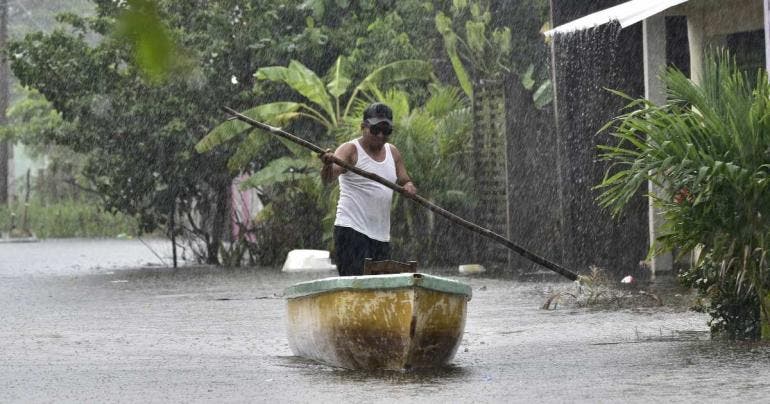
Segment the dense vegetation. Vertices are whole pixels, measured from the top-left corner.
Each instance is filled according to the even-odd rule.
[[[247,254],[253,264],[276,265],[292,248],[329,248],[337,189],[321,186],[317,157],[301,148],[275,140],[236,121],[226,121],[220,107],[228,106],[330,148],[357,135],[362,110],[368,102],[383,101],[395,108],[394,138],[423,197],[467,217],[475,204],[471,185],[472,159],[469,141],[473,126],[471,107],[476,86],[487,79],[517,83],[535,109],[547,107],[552,98],[546,46],[539,32],[547,18],[548,0],[445,0],[248,0],[175,1],[169,0],[81,0],[65,2],[22,0],[11,5],[11,43],[6,52],[20,85],[14,87],[14,102],[0,137],[24,144],[50,161],[46,173],[33,181],[31,204],[17,203],[1,210],[3,230],[27,222],[39,236],[96,236],[160,231],[189,240],[202,261],[235,265]],[[682,272],[682,280],[708,297],[713,330],[733,338],[755,338],[770,317],[770,279],[767,272],[768,206],[770,85],[764,72],[749,77],[725,54],[711,59],[702,85],[696,85],[673,69],[664,75],[670,99],[660,107],[643,100],[631,100],[629,112],[608,124],[619,143],[602,147],[604,158],[614,164],[601,186],[600,203],[617,215],[649,180],[661,190],[654,198],[667,223],[652,253],[676,249],[682,254],[701,251],[693,265]],[[454,239],[448,225],[420,208],[395,197],[392,234],[397,257],[419,258],[427,265],[457,264],[465,234]],[[231,183],[246,176],[242,186],[257,193],[266,207],[248,222],[234,224],[241,236],[230,238]]]
[[[708,299],[712,330],[732,338],[756,338],[760,331],[760,318],[770,319],[770,303],[766,298],[770,289],[767,255],[770,247],[770,163],[770,85],[766,72],[762,69],[753,77],[738,68],[734,60],[724,52],[708,58],[702,84],[697,85],[676,69],[669,69],[663,77],[669,91],[666,105],[657,106],[645,100],[635,100],[628,107],[632,110],[617,119],[612,127],[619,144],[602,147],[604,158],[616,165],[599,188],[605,189],[599,201],[617,214],[648,180],[661,189],[653,198],[666,220],[653,254],[677,249],[683,254],[699,251],[698,258],[680,274],[685,284],[699,289]]]
[[[57,28],[49,32],[26,28],[9,49],[13,71],[32,97],[44,97],[32,107],[18,109],[46,128],[30,132],[22,119],[10,136],[38,149],[64,148],[80,159],[70,163],[72,183],[95,192],[104,209],[138,218],[141,232],[162,229],[197,243],[205,261],[218,263],[227,234],[230,183],[241,174],[253,175],[249,183],[267,204],[252,232],[248,248],[256,262],[275,265],[289,248],[327,248],[334,193],[319,186],[315,157],[254,134],[234,132],[195,151],[194,146],[223,120],[222,105],[245,111],[264,105],[283,105],[279,122],[312,141],[331,147],[356,135],[353,126],[364,104],[377,99],[395,103],[400,133],[393,140],[400,143],[423,194],[450,207],[472,206],[465,165],[470,129],[470,91],[477,80],[500,75],[513,78],[535,94],[532,103],[548,103],[547,60],[532,55],[545,55],[545,44],[537,38],[547,10],[547,1],[529,0],[512,5],[488,1],[254,1],[222,0],[203,2],[93,0],[89,13],[77,8],[58,18]],[[419,255],[435,261],[447,255],[431,244],[437,230],[430,216],[398,201],[394,233],[400,246],[409,249],[435,248]],[[324,96],[318,99],[284,76],[285,68],[318,78]],[[312,120],[304,107],[313,103],[328,119]],[[518,20],[504,21],[488,10],[503,7]],[[510,35],[513,21],[524,27],[519,38]],[[53,4],[44,15],[60,11]]]

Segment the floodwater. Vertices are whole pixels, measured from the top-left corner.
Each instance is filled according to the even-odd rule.
[[[274,269],[229,270],[201,267],[170,269],[159,266],[169,256],[168,244],[157,241],[147,243],[153,250],[135,240],[73,240],[0,245],[0,402],[430,402],[451,403],[478,402],[763,402],[770,390],[770,347],[712,341],[708,337],[705,315],[671,307],[611,311],[557,307],[556,311],[540,309],[550,292],[565,285],[552,283],[526,283],[478,278],[465,279],[473,288],[464,338],[451,367],[427,372],[360,372],[327,367],[292,356],[286,341],[283,287],[321,275],[285,275]]]

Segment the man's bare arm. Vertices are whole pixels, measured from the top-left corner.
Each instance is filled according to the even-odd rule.
[[[339,176],[347,171],[346,169],[334,163],[332,156],[346,162],[351,165],[355,165],[357,160],[356,149],[354,145],[349,143],[344,144],[339,146],[335,152],[327,151],[319,156],[323,163],[321,174],[322,181],[326,184],[328,184],[336,180]]]
[[[396,168],[397,184],[402,186],[408,196],[412,196],[416,195],[417,191],[416,187],[408,174],[403,160],[401,154],[395,146],[391,145],[391,152],[392,152]]]

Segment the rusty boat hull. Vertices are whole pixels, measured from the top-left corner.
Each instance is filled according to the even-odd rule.
[[[404,273],[389,275],[370,275],[350,277],[334,277],[296,284],[286,289],[288,334],[290,348],[295,355],[330,365],[351,369],[387,369],[396,370],[440,367],[450,362],[454,356],[463,336],[467,311],[467,303],[471,298],[471,287],[450,279],[419,273]]]

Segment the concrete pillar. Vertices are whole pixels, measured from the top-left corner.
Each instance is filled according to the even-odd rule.
[[[697,84],[702,83],[703,74],[705,39],[705,19],[702,11],[695,11],[687,16],[688,37],[689,41],[690,61],[690,79]]]
[[[666,32],[665,17],[661,15],[655,15],[643,21],[643,54],[645,89],[645,98],[658,105],[663,105],[666,101],[665,86],[660,76],[666,66]],[[650,264],[651,275],[653,279],[658,275],[672,271],[673,267],[673,258],[671,253],[666,253],[652,258]],[[663,223],[663,219],[658,209],[654,207],[652,198],[650,198],[648,206],[649,230],[650,244],[658,237],[660,228]],[[648,182],[648,191],[651,195],[659,193],[652,182]]]
[[[763,4],[764,16],[764,26],[765,40],[766,70],[770,73],[770,0],[764,0]]]
[[[659,105],[666,102],[666,91],[664,83],[660,79],[660,75],[664,70],[666,66],[666,34],[665,17],[661,15],[655,15],[643,21],[643,54],[645,89],[645,97],[654,103]]]

